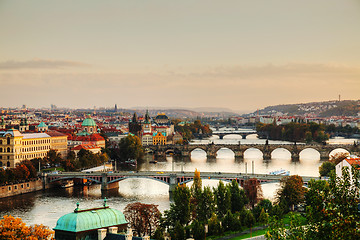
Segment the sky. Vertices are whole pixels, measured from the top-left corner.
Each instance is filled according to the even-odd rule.
[[[360,0],[271,0],[224,0],[220,1],[204,0],[184,0],[180,1],[158,0],[109,0],[105,1],[91,0],[0,0],[0,107],[19,107],[25,104],[29,107],[49,107],[51,103],[61,107],[81,108],[106,107],[130,108],[135,107],[189,108],[204,107],[226,108],[239,112],[248,112],[271,105],[333,100],[340,94],[342,99],[360,99]]]

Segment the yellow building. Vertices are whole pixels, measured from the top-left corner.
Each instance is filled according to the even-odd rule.
[[[153,145],[166,145],[166,139],[167,141],[166,133],[164,132],[157,132],[153,133]]]
[[[68,150],[68,137],[67,135],[56,131],[51,131],[51,130],[46,132],[51,138],[51,142],[50,147],[52,150],[56,150],[61,156],[61,158],[65,158],[67,156]]]
[[[50,149],[58,150],[62,155],[66,154],[63,150],[66,143],[66,150],[67,148],[67,141],[68,140],[64,141],[66,137],[60,136],[52,137],[46,133],[21,133],[15,129],[11,129],[6,131],[0,131],[0,167],[5,166],[11,168],[13,168],[23,160],[30,160],[36,158],[41,158],[45,157]]]

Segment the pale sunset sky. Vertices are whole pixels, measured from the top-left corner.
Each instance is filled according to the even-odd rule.
[[[25,104],[29,107],[49,107],[51,103],[61,107],[83,108],[102,107],[113,107],[115,103],[121,108],[141,107],[176,107],[180,108],[205,107],[221,107],[243,112],[254,111],[269,105],[334,100],[341,94],[342,99],[360,99],[360,0],[247,0],[223,0],[219,1],[203,0],[183,0],[179,1],[161,0],[104,0],[0,0],[0,107],[17,107]]]

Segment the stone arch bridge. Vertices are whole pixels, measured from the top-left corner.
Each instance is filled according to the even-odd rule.
[[[189,144],[187,145],[154,145],[146,146],[147,149],[150,150],[158,155],[163,155],[171,153],[190,157],[191,152],[196,149],[201,149],[205,151],[208,157],[216,157],[217,153],[221,148],[225,148],[229,149],[233,151],[236,157],[243,158],[244,154],[246,150],[254,148],[260,150],[263,154],[263,159],[271,159],[271,153],[276,149],[282,148],[288,150],[291,154],[292,160],[299,160],[300,152],[306,149],[313,149],[319,152],[321,159],[325,159],[329,158],[329,154],[334,150],[339,148],[347,150],[351,154],[360,155],[360,145],[338,145],[308,144],[206,144]]]

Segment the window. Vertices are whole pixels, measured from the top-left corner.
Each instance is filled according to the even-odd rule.
[[[11,186],[9,186],[8,189],[8,191],[11,191]]]
[[[7,137],[7,144],[10,145],[10,137]]]
[[[29,183],[26,183],[26,187],[29,187]]]
[[[8,160],[7,165],[7,167],[10,167],[10,162]],[[8,157],[9,159],[9,156]]]
[[[2,150],[4,149],[0,148],[0,152],[4,151]]]
[[[15,184],[14,189],[17,190],[17,185],[16,186]]]

